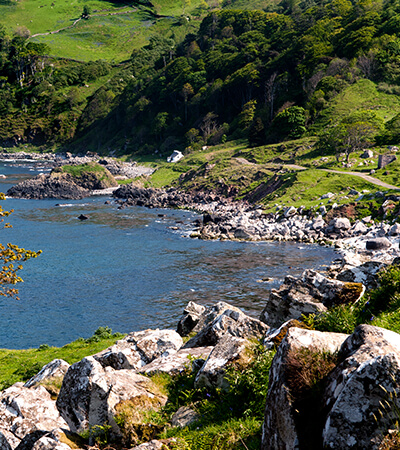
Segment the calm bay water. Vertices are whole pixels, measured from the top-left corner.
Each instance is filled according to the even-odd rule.
[[[196,214],[187,211],[153,210],[137,207],[120,210],[114,205],[105,205],[106,197],[97,197],[78,201],[8,199],[1,203],[3,208],[16,210],[9,219],[14,228],[2,230],[2,243],[11,242],[28,249],[44,251],[39,258],[26,262],[21,275],[25,282],[20,284],[20,301],[0,297],[0,348],[22,348],[37,347],[43,343],[60,346],[80,337],[90,337],[99,326],[110,326],[114,331],[129,332],[149,328],[175,328],[182,311],[189,300],[205,304],[226,301],[257,317],[263,308],[269,289],[278,287],[286,274],[298,275],[306,268],[317,268],[330,263],[336,256],[332,249],[294,243],[248,243],[193,240],[187,237]],[[37,166],[2,163],[0,171],[8,177],[0,180],[0,191],[4,192],[19,180],[37,174]],[[76,219],[82,213],[90,217],[86,222]]]

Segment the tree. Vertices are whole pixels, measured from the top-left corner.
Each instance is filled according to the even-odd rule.
[[[90,7],[89,6],[85,4],[83,8],[82,15],[81,14],[82,19],[89,19],[90,16],[92,12]]]
[[[336,154],[338,160],[340,153],[344,153],[346,157],[346,161],[348,164],[351,153],[364,149],[373,145],[375,138],[383,128],[383,120],[372,111],[360,111],[349,115],[342,119],[339,123],[334,125],[321,134],[318,144],[320,148]]]
[[[23,267],[20,263],[29,260],[27,259],[36,258],[42,251],[35,252],[21,248],[14,244],[9,243],[5,245],[0,243],[0,260],[2,264],[0,272],[0,295],[5,296],[17,297],[18,291],[14,286],[24,280],[17,274]],[[14,210],[6,211],[0,205],[0,222],[4,222],[4,218],[9,216]],[[0,193],[0,200],[4,200],[6,196],[2,193]],[[12,226],[8,223],[4,223],[4,228],[9,228]]]
[[[270,133],[272,136],[279,137],[279,139],[289,138],[290,139],[296,139],[301,137],[306,131],[305,125],[306,119],[305,112],[304,108],[297,106],[291,106],[278,113],[271,124]]]

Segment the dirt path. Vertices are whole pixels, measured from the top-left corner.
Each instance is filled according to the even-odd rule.
[[[357,176],[369,182],[378,186],[380,186],[386,189],[400,190],[400,187],[392,185],[391,185],[371,176],[363,173],[355,172],[345,172],[336,170],[326,169],[318,169],[323,171],[328,172],[339,174],[343,174]]]

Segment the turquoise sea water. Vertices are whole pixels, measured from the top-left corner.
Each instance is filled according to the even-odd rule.
[[[9,219],[14,228],[1,230],[2,243],[11,242],[28,249],[44,251],[39,258],[26,262],[21,275],[25,282],[19,285],[20,301],[0,297],[0,348],[22,348],[37,347],[43,343],[60,346],[80,337],[90,337],[99,326],[110,326],[114,331],[129,332],[149,328],[175,328],[182,311],[189,300],[205,304],[226,301],[257,317],[263,308],[269,289],[278,287],[286,274],[299,274],[306,268],[316,268],[330,263],[336,256],[332,249],[294,243],[244,243],[194,240],[188,237],[196,214],[186,211],[154,210],[137,207],[118,210],[115,204],[104,204],[108,197],[95,197],[78,201],[6,199],[2,204],[3,208],[16,210]],[[18,180],[35,175],[39,169],[35,165],[2,163],[0,172],[8,177],[0,180],[0,191],[4,192]],[[89,216],[88,220],[80,221],[76,218],[82,213]]]

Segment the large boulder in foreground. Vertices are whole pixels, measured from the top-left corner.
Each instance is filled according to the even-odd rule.
[[[184,348],[211,346],[215,346],[221,338],[227,334],[235,337],[247,339],[259,339],[268,331],[269,327],[264,323],[257,319],[248,316],[239,309],[223,302],[218,303],[206,309],[199,321],[192,331],[198,331],[196,335],[185,344]]]
[[[87,357],[71,366],[65,376],[57,401],[57,406],[62,416],[66,421],[73,432],[81,432],[95,425],[110,425],[113,432],[117,435],[121,433],[114,419],[114,415],[119,404],[128,401],[132,403],[136,401],[141,408],[157,409],[166,403],[166,398],[158,394],[157,390],[149,378],[138,374],[131,370],[122,369],[116,370],[110,367],[103,367],[94,357]]]
[[[351,336],[291,328],[277,351],[270,371],[270,385],[267,398],[262,438],[262,450],[309,448],[326,448],[339,450],[362,449],[378,450],[384,436],[397,420],[400,403],[397,393],[400,382],[400,335],[391,331],[368,325],[359,325]],[[321,358],[321,350],[329,352],[332,357],[327,366],[325,357]],[[308,387],[308,392],[301,388],[301,384],[307,379],[313,381]],[[306,358],[311,348],[312,358]],[[317,380],[309,375],[317,376]]]
[[[290,389],[288,367],[288,362],[292,354],[297,352],[303,348],[310,349],[317,351],[333,353],[337,351],[348,336],[344,334],[334,333],[328,333],[297,328],[290,328],[286,336],[279,347],[272,364],[270,372],[270,383],[266,402],[265,415],[262,433],[262,450],[299,449],[299,439],[296,421],[296,413],[293,402],[293,397]]]
[[[20,444],[23,439],[27,439],[34,440],[55,429],[68,429],[68,425],[60,415],[56,407],[56,402],[52,400],[48,391],[42,386],[31,388],[24,387],[22,383],[17,383],[0,393],[0,433],[4,436],[0,439],[6,439],[11,447],[15,448]]]
[[[246,339],[235,337],[228,334],[219,340],[218,344],[216,345],[199,371],[196,376],[195,383],[195,387],[216,387],[226,389],[230,386],[225,379],[226,367],[230,364],[238,364],[242,365],[249,362],[248,349],[250,346],[250,342]]]
[[[360,299],[366,290],[362,283],[349,283],[334,279],[328,278],[318,272],[309,269],[304,272],[300,278],[296,278],[291,276],[287,276],[283,284],[278,290],[272,289],[264,309],[261,314],[260,319],[270,326],[276,328],[281,326],[285,322],[291,319],[299,319],[304,314],[323,312],[328,308],[338,304],[349,303],[354,303]]]
[[[113,346],[93,356],[97,361],[101,363],[103,367],[109,366],[117,370],[124,369],[138,369],[150,363],[155,359],[161,357],[167,357],[176,353],[182,347],[183,343],[182,337],[176,332],[172,330],[153,330],[149,329],[144,331],[134,332],[129,334],[123,339],[118,341]]]
[[[329,411],[327,415],[323,432],[323,442],[326,448],[337,449],[378,449],[384,434],[399,419],[398,414],[400,404],[397,393],[400,382],[400,335],[388,330],[367,325],[360,325],[348,339],[342,345],[339,355],[339,361],[342,361],[330,375],[324,398],[324,408]]]

